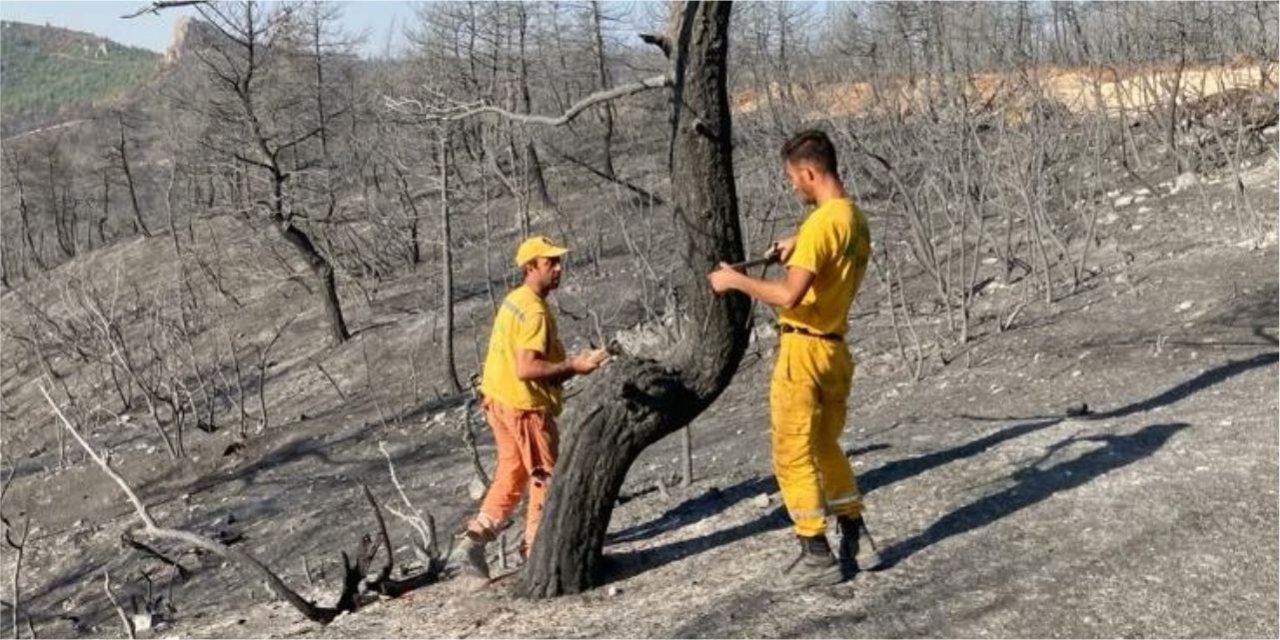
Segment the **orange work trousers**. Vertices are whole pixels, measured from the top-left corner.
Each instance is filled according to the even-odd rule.
[[[486,540],[493,539],[516,509],[527,488],[529,493],[523,548],[526,552],[531,548],[536,535],[548,486],[558,453],[558,430],[551,416],[544,412],[516,409],[486,398],[483,405],[487,421],[493,430],[497,449],[497,467],[478,514],[468,525],[468,530]]]

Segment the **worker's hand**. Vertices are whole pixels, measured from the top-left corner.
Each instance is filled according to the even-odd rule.
[[[733,285],[742,274],[736,270],[729,264],[721,262],[716,270],[708,274],[708,280],[713,291],[718,294],[723,293],[732,289]]]
[[[784,263],[788,261],[794,251],[797,239],[793,236],[788,238],[773,241],[767,254],[774,258],[777,262]]]
[[[575,374],[580,375],[588,374],[594,371],[608,359],[609,355],[606,349],[601,348],[578,353],[571,361],[571,366]]]

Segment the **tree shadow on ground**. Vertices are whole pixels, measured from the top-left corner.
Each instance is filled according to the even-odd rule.
[[[891,563],[947,538],[980,528],[1061,491],[1073,489],[1113,470],[1138,461],[1159,449],[1177,432],[1188,427],[1185,423],[1151,425],[1131,435],[1070,437],[1051,446],[1040,459],[1013,473],[1010,477],[1017,484],[1002,491],[979,499],[941,518],[920,534],[881,550],[886,560]],[[764,613],[755,605],[764,597],[767,586],[753,585],[710,608],[708,614],[687,622],[671,633],[672,638],[722,634],[725,627],[740,628]],[[785,627],[781,635],[788,637],[814,637],[831,635],[834,623],[855,624],[868,618],[866,612],[854,612],[801,620],[791,627]],[[763,519],[708,536],[705,544],[698,545],[701,550],[715,545],[712,538],[779,528],[787,524],[785,516],[779,510]],[[1103,446],[1077,458],[1043,469],[1038,467],[1057,452],[1071,445],[1084,442],[1098,442]],[[625,565],[621,574],[636,568]]]
[[[777,492],[778,486],[773,476],[748,479],[722,490],[713,486],[697,497],[686,500],[654,520],[636,525],[607,535],[605,544],[616,544],[639,541],[672,531],[712,516],[721,512],[744,499],[763,493]]]
[[[759,518],[708,534],[651,548],[610,555],[607,559],[612,565],[609,580],[619,580],[761,533],[781,529],[791,524],[784,507],[778,506]],[[723,512],[742,500],[763,493],[778,492],[777,480],[772,476],[747,479],[724,490],[712,489],[679,505],[655,520],[614,533],[607,539],[607,543],[634,542],[670,532]],[[912,477],[951,462],[979,454],[1002,442],[1057,424],[1061,419],[1015,425],[962,445],[933,453],[887,463],[862,475],[858,481],[863,493]]]
[[[759,518],[708,534],[651,548],[608,555],[604,558],[606,580],[610,582],[625,579],[691,556],[762,533],[787,527],[791,523],[782,506],[772,508],[767,514]],[[751,481],[773,486],[776,490],[776,482],[771,478]]]
[[[724,489],[712,487],[696,497],[686,500],[654,520],[639,524],[608,534],[605,544],[616,544],[641,541],[675,530],[719,513],[744,499],[763,494],[771,494],[779,491],[775,477],[768,476],[748,479]],[[850,457],[889,448],[888,444],[879,443],[847,449],[844,453]],[[651,488],[629,496],[629,498],[651,493]]]
[[[1039,501],[1058,491],[1074,488],[1107,471],[1131,463],[1155,451],[1176,432],[1189,426],[1184,423],[1153,425],[1131,436],[1102,435],[1068,439],[1051,447],[1049,454],[1073,442],[1088,441],[1104,442],[1103,448],[1046,470],[1031,468],[1012,475],[1017,484],[1006,491],[987,497],[942,518],[925,531],[886,549],[885,557],[891,563],[950,536],[977,528]],[[759,533],[781,529],[790,524],[783,508],[779,506],[760,518],[709,534],[645,549],[607,556],[609,581],[620,580]],[[866,493],[915,476],[957,460],[972,457],[1006,441],[1060,424],[1067,416],[1014,425],[953,448],[887,463],[860,476],[860,488]],[[769,477],[748,479],[725,490],[709,491],[676,507],[654,521],[625,529],[612,535],[607,543],[632,542],[666,533],[722,512],[748,496],[777,491],[776,479]],[[1249,370],[1277,363],[1280,353],[1272,352],[1226,363],[1203,372],[1157,395],[1107,411],[1074,418],[1089,421],[1119,418],[1171,404]]]
[[[1195,393],[1252,369],[1277,363],[1280,358],[1280,352],[1261,353],[1248,359],[1230,361],[1220,366],[1207,370],[1188,380],[1146,400],[1135,402],[1120,408],[1087,416],[1088,421],[1123,417],[1175,403]]]
[[[940,518],[921,533],[882,549],[882,557],[891,565],[927,547],[949,538],[987,525],[997,520],[1040,502],[1058,492],[1076,488],[1104,474],[1150,456],[1178,432],[1189,427],[1187,423],[1150,425],[1131,435],[1109,435],[1073,436],[1051,445],[1041,459],[1015,472],[1008,477],[1016,483],[1003,490],[983,497]],[[1041,462],[1063,448],[1081,442],[1096,442],[1103,446],[1071,460],[1044,469],[1038,468]]]
[[[432,414],[453,409],[465,405],[472,394],[468,391],[441,396],[409,407],[387,420],[388,423],[396,424],[407,422],[417,422]]]
[[[1024,423],[1008,427],[955,447],[913,457],[888,462],[859,476],[858,481],[859,487],[864,494],[910,478],[935,468],[963,459],[973,457],[1009,440],[1056,425],[1064,418],[1056,418]]]
[[[377,443],[382,436],[379,423],[367,423],[345,427],[326,436],[313,432],[299,431],[252,460],[171,486],[163,485],[164,477],[140,484],[138,493],[149,501],[180,494],[195,495],[214,490],[228,482],[241,482],[242,489],[261,484],[273,484],[262,479],[263,475],[291,465],[310,461],[316,466],[297,478],[298,483],[325,479],[331,474],[340,472],[349,478],[381,477],[386,468],[386,461],[377,451]],[[433,438],[392,456],[396,465],[412,467],[429,459],[449,455],[448,440]]]

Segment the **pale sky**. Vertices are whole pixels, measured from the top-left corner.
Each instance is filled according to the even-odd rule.
[[[127,20],[120,17],[149,5],[149,1],[109,0],[96,1],[80,0],[4,0],[0,5],[0,18],[43,25],[47,24],[95,34],[123,44],[163,52],[170,41],[174,20],[183,15],[198,15],[192,7],[180,7],[161,11],[159,15],[147,14]],[[414,2],[406,0],[369,0],[338,2],[343,8],[343,27],[350,34],[368,33],[363,52],[367,55],[381,55],[390,35],[393,53],[404,44],[403,26],[415,17]]]
[[[189,7],[178,7],[161,11],[158,15],[149,13],[127,20],[120,17],[152,4],[147,0],[0,0],[0,19],[61,27],[95,34],[125,45],[164,52],[172,36],[174,22],[181,16],[198,16],[196,9]],[[415,5],[428,0],[349,0],[335,3],[342,7],[342,25],[348,35],[366,34],[361,53],[366,56],[381,56],[386,50],[389,41],[391,55],[397,54],[407,43],[403,33],[404,27],[416,22]],[[605,0],[604,4],[624,19],[612,29],[616,36],[632,39],[651,16],[647,4],[663,3],[667,0]],[[825,0],[800,2],[814,6],[824,13],[829,3]]]

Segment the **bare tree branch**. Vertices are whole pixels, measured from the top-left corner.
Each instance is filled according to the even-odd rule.
[[[30,516],[28,512],[25,517],[21,535],[15,540],[13,536],[14,528],[6,517],[0,514],[0,526],[4,527],[3,537],[5,542],[14,552],[15,559],[11,581],[13,600],[11,604],[12,616],[12,630],[14,639],[18,637],[18,623],[20,607],[20,573],[24,557],[27,538],[30,531]],[[0,499],[11,484],[16,471],[16,466],[0,489]]]
[[[648,90],[672,86],[672,78],[668,75],[664,74],[591,94],[578,101],[560,116],[551,116],[517,113],[491,105],[463,105],[453,108],[438,110],[433,109],[416,100],[405,98],[395,99],[384,95],[385,105],[394,111],[407,113],[412,105],[429,121],[452,121],[461,120],[488,113],[492,113],[509,120],[532,125],[561,126],[571,121],[588,108],[601,103],[617,99]]]
[[[667,36],[659,34],[639,34],[640,39],[644,42],[658,47],[662,52],[665,57],[670,58],[672,49],[670,40]]]
[[[387,580],[390,576],[394,562],[393,548],[384,518],[378,503],[365,483],[360,482],[363,494],[373,509],[383,547],[385,547],[387,559],[374,582],[380,584]]]
[[[344,578],[342,590],[334,607],[321,607],[292,590],[280,577],[260,561],[244,552],[203,536],[182,530],[166,528],[158,525],[146,507],[125,480],[111,466],[108,459],[93,449],[53,400],[42,381],[38,385],[47,402],[63,426],[94,461],[122,490],[133,505],[144,526],[145,533],[156,538],[172,540],[205,550],[242,567],[266,582],[270,590],[312,621],[327,624],[342,613],[356,610],[361,602],[358,597],[368,569],[380,546],[387,547],[388,562],[369,586],[375,592],[394,597],[436,581],[444,568],[442,562],[432,560],[424,571],[402,580],[390,578],[393,562],[390,538],[378,504],[367,487],[362,486],[365,496],[373,507],[379,530],[379,540],[375,542],[364,535],[354,563],[343,553]]]
[[[205,4],[208,0],[156,0],[148,6],[139,9],[132,13],[121,16],[122,19],[131,19],[147,13],[158,15],[160,10],[185,6]]]
[[[647,200],[654,205],[663,205],[667,202],[661,197],[647,190],[617,176],[596,168],[584,161],[561,150],[549,142],[543,145],[563,159],[583,169],[604,180],[621,186]]]
[[[387,510],[403,520],[418,532],[421,538],[421,553],[424,564],[442,557],[438,548],[434,518],[429,512],[424,516],[408,498],[401,483],[398,479],[392,459],[383,442],[379,442],[379,448],[386,459],[392,483],[410,514],[405,514],[388,505]]]
[[[104,582],[103,588],[108,598],[116,612],[120,618],[129,638],[132,640],[136,639],[134,624],[122,607],[111,589],[110,577],[109,572],[105,571],[103,573]]]
[[[108,461],[92,447],[66,417],[60,408],[52,399],[44,385],[40,383],[39,388],[51,408],[67,430],[90,457],[122,490],[133,505],[148,534],[156,537],[174,540],[194,546],[236,563],[265,580],[272,591],[310,619],[325,624],[333,620],[341,611],[337,608],[318,607],[295,592],[278,576],[257,559],[243,552],[202,536],[186,531],[165,528],[158,525],[146,507],[127,483],[110,465]]]
[[[121,534],[121,540],[124,545],[139,551],[148,556],[156,559],[165,564],[174,568],[177,572],[180,578],[184,581],[190,577],[190,572],[181,565],[177,560],[170,558],[154,548],[133,538],[131,534],[127,531]]]

